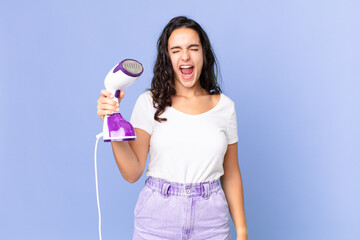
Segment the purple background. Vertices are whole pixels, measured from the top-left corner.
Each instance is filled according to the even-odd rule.
[[[86,1],[82,0],[66,1],[0,1],[0,106],[2,111],[0,129],[0,227],[1,239],[53,239],[98,239],[97,216],[93,161],[95,135],[102,130],[102,121],[96,116],[96,102],[106,74],[116,63],[126,58],[136,59],[144,65],[145,71],[137,82],[126,89],[126,96],[121,107],[121,113],[128,120],[137,98],[150,84],[156,53],[156,41],[163,27],[173,16],[186,15],[198,21],[208,33],[220,63],[224,93],[234,100],[237,108],[239,136],[239,162],[243,177],[248,228],[251,240],[359,239],[360,213],[360,174],[360,2],[356,0],[315,0],[293,1],[283,0],[225,1],[194,0],[174,1]],[[134,184],[127,183],[121,176],[114,161],[109,143],[100,143],[98,148],[100,196],[103,218],[103,239],[131,239],[134,206],[145,177]]]

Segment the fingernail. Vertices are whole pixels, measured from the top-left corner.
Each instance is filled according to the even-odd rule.
[[[119,103],[116,103],[116,107],[120,106],[119,105]]]
[[[119,110],[119,108],[116,108],[117,113]]]

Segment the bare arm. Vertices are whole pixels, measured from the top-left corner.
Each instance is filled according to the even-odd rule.
[[[145,168],[147,156],[149,150],[150,138],[150,134],[143,130],[135,128],[135,132],[137,137],[137,141],[112,142],[112,148],[115,160],[120,171],[125,180],[132,183],[137,181],[141,176]],[[109,115],[115,112],[119,111],[119,105],[121,101],[124,96],[124,91],[121,91],[119,99],[119,103],[115,102],[112,98],[111,93],[105,90],[101,90],[101,95],[97,102],[98,104],[97,109],[98,109],[97,113],[99,117],[103,120],[105,115]]]
[[[112,147],[114,156],[118,167],[124,179],[131,183],[136,182],[141,176],[145,168],[148,151],[149,150],[150,134],[143,130],[135,128],[137,139],[136,141],[126,142],[112,142]]]
[[[226,152],[223,165],[224,169],[224,174],[221,178],[222,185],[229,207],[230,211],[237,233],[237,240],[247,240],[248,238],[244,205],[243,190],[241,175],[238,163],[238,144],[237,143],[229,145]]]

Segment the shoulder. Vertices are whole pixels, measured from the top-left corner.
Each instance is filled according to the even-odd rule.
[[[153,101],[152,97],[152,93],[148,90],[146,91],[139,96],[137,102],[139,102],[145,104],[151,104],[152,106]]]
[[[140,110],[145,111],[149,112],[154,113],[156,110],[154,106],[152,95],[152,93],[148,90],[141,94],[140,94],[136,102],[134,109],[142,109]]]
[[[221,101],[224,106],[234,106],[235,104],[233,100],[229,97],[222,93],[221,94]]]
[[[146,91],[139,95],[139,100],[140,98],[143,99],[152,99],[152,93],[148,90],[146,90]]]
[[[235,102],[229,97],[222,93],[221,92],[221,96],[218,108],[217,109],[219,113],[220,111],[222,115],[227,118],[230,117],[236,112],[235,107]]]

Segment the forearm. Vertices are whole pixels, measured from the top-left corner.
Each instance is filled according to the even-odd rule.
[[[141,176],[143,172],[144,168],[139,160],[130,146],[128,142],[124,141],[125,142],[112,142],[112,148],[115,160],[120,171],[125,180],[131,183],[136,182]]]
[[[147,156],[149,150],[150,134],[145,131],[141,129],[135,128],[135,132],[137,137],[136,141],[111,142],[112,144],[112,148],[115,160],[120,171],[125,180],[132,183],[138,180],[141,176],[145,168]],[[112,100],[113,98],[112,93],[104,89],[101,92],[101,96],[98,100],[97,113],[99,117],[103,120],[106,115],[110,115],[114,113],[119,111],[119,106],[121,99],[123,99],[125,92],[122,90],[120,93],[119,102]]]
[[[243,190],[241,177],[240,170],[239,172],[230,176],[226,176],[226,175],[221,178],[222,185],[229,207],[230,213],[236,229],[237,233],[237,240],[248,240],[248,235],[246,221],[244,205]]]

